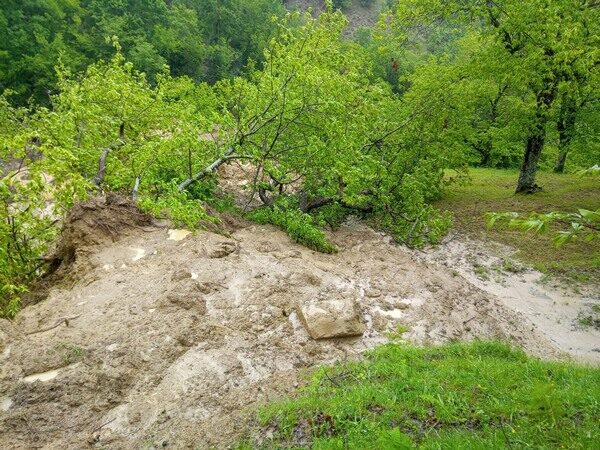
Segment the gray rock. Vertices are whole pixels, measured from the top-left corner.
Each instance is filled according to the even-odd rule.
[[[335,298],[315,299],[308,300],[297,308],[299,317],[306,328],[310,336],[314,339],[319,339],[354,336],[362,335],[365,330],[365,326],[362,321],[362,316],[359,306],[354,298],[340,297]]]
[[[208,256],[210,258],[223,258],[233,253],[237,250],[237,245],[233,242],[221,242],[214,248],[209,251]]]

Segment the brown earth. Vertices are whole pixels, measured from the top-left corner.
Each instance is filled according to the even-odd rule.
[[[45,300],[24,309],[13,322],[0,321],[0,449],[28,449],[225,448],[244,432],[256,405],[291,393],[311,367],[359,357],[363,351],[384,342],[401,325],[409,329],[403,337],[418,344],[438,344],[454,339],[497,338],[511,341],[534,355],[557,358],[562,354],[524,315],[516,313],[495,296],[482,290],[456,272],[427,261],[392,243],[390,238],[351,220],[330,236],[340,250],[336,255],[321,254],[294,244],[279,229],[237,221],[229,236],[211,232],[189,233],[155,225],[127,203],[114,199],[95,200],[79,208],[67,222],[63,242],[58,248],[56,279]],[[366,332],[355,338],[313,340],[296,314],[298,307],[316,298],[354,298],[358,304]]]

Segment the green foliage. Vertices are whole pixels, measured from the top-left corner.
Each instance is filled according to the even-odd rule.
[[[337,250],[335,246],[329,242],[324,232],[316,225],[313,217],[296,209],[281,208],[277,206],[273,208],[260,208],[247,215],[250,219],[262,224],[272,224],[285,230],[294,241],[314,250],[325,253],[335,253]]]
[[[410,0],[396,3],[394,7],[382,20],[374,41],[376,54],[391,58],[394,74],[386,73],[385,78],[396,84],[402,93],[417,83],[443,81],[449,94],[442,106],[430,114],[444,121],[443,131],[436,133],[437,138],[462,151],[467,163],[495,167],[519,167],[524,161],[518,191],[536,190],[535,176],[541,152],[561,155],[575,165],[587,167],[598,162],[597,102],[600,94],[598,79],[600,56],[597,43],[599,10],[586,2],[564,2],[559,0],[482,2]],[[435,74],[436,78],[427,81],[428,74]],[[563,33],[568,28],[573,33]]]
[[[377,222],[390,229],[399,240],[415,246],[438,241],[449,226],[449,220],[426,205],[440,195],[444,167],[454,160],[452,151],[440,151],[442,146],[431,145],[427,138],[434,135],[436,126],[426,115],[415,114],[414,109],[394,96],[388,84],[373,78],[371,62],[361,47],[347,43],[341,38],[345,20],[340,11],[324,13],[316,19],[306,16],[300,18],[301,26],[293,26],[296,17],[280,24],[279,39],[272,42],[266,57],[264,69],[254,71],[250,78],[218,83],[217,89],[230,116],[224,120],[232,130],[228,147],[233,150],[229,158],[239,158],[252,163],[257,168],[252,188],[268,206],[278,203],[278,198],[292,195],[297,201],[285,205],[286,209],[297,208],[304,213],[317,211],[322,222],[337,223],[340,208],[361,215],[373,215]],[[414,93],[414,103],[442,103],[443,99],[432,98],[430,91]],[[320,209],[333,204],[337,209]],[[424,132],[424,127],[430,127],[430,135]]]
[[[551,223],[559,223],[567,226],[567,228],[556,232],[554,242],[558,247],[578,237],[582,238],[589,242],[600,237],[600,209],[592,211],[581,209],[576,213],[562,213],[554,212],[543,214],[538,214],[534,213],[525,218],[514,212],[504,213],[488,213],[488,226],[492,227],[497,223],[506,222],[509,227],[521,229],[525,231],[534,231],[540,233],[548,233]]]
[[[121,42],[125,58],[130,61],[153,82],[166,63],[176,76],[185,75],[198,82],[205,81],[213,82],[240,72],[250,60],[259,61],[273,31],[272,16],[283,16],[284,9],[281,3],[268,0],[184,0],[118,1],[92,0],[38,0],[30,2],[7,0],[0,3],[0,29],[6,31],[0,45],[0,89],[10,89],[16,92],[18,100],[23,105],[32,95],[36,102],[48,104],[48,92],[54,92],[57,80],[54,67],[59,57],[70,70],[79,71],[100,59],[109,59],[113,51],[111,41],[115,37]]]
[[[34,112],[11,107],[5,98],[0,98],[0,160],[2,167],[0,187],[0,280],[2,287],[0,315],[12,317],[18,309],[21,295],[30,283],[44,268],[42,257],[57,234],[57,224],[73,204],[95,190],[119,191],[136,198],[144,209],[169,217],[175,221],[193,227],[201,220],[209,219],[200,203],[179,190],[173,180],[181,180],[213,159],[215,151],[208,143],[197,139],[204,127],[213,123],[209,100],[188,99],[207,90],[202,86],[196,87],[188,78],[173,79],[166,73],[159,75],[154,87],[117,52],[112,60],[91,65],[84,74],[73,76],[62,66],[57,70],[60,93],[52,97],[52,109],[39,108]],[[199,115],[197,104],[209,113],[204,117]]]
[[[320,368],[297,398],[264,407],[259,414],[259,424],[274,434],[262,443],[263,448],[368,449],[393,448],[593,448],[600,438],[597,421],[600,408],[597,399],[600,394],[600,376],[598,368],[583,367],[570,363],[546,362],[531,358],[505,344],[489,342],[452,344],[431,348],[419,348],[403,344],[386,345],[368,353],[366,361]]]
[[[346,9],[352,5],[352,0],[333,0],[332,2],[333,8],[337,10],[337,9],[344,10]]]
[[[21,108],[12,108],[5,97],[0,96],[0,317],[13,317],[20,308],[21,296],[27,289],[28,284],[38,275],[43,262],[39,259],[57,234],[54,225],[58,211],[52,204],[48,195],[47,185],[51,178],[42,168],[38,161],[35,136],[26,110]]]

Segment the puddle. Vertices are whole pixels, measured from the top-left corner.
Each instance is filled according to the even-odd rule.
[[[8,411],[10,409],[13,404],[13,400],[7,397],[1,397],[0,400],[0,410],[4,412]]]
[[[47,382],[52,380],[58,376],[59,371],[57,370],[53,370],[45,372],[34,374],[25,377],[21,380],[27,383],[32,383],[36,381]]]
[[[169,229],[168,232],[168,240],[180,241],[184,239],[191,234],[191,231],[183,229]]]

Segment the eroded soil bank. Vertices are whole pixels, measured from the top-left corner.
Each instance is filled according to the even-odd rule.
[[[535,355],[551,358],[564,357],[565,347],[529,318],[526,310],[518,313],[508,302],[470,278],[469,274],[440,265],[440,257],[428,259],[393,244],[388,237],[352,221],[330,236],[340,249],[337,255],[320,254],[290,242],[288,236],[272,227],[241,223],[229,237],[207,231],[193,234],[148,224],[142,219],[140,223],[90,239],[96,227],[74,232],[82,246],[70,253],[70,264],[61,268],[63,279],[52,287],[46,299],[23,310],[12,323],[0,320],[0,449],[153,448],[225,448],[243,431],[255,405],[291,392],[300,381],[305,370],[320,364],[359,357],[364,350],[384,342],[401,325],[409,330],[403,337],[415,343],[434,344],[454,339],[497,338],[510,340]],[[318,297],[353,297],[358,301],[366,332],[355,338],[313,340],[308,334],[297,313],[299,305]],[[94,208],[82,212],[82,224],[94,223]]]

